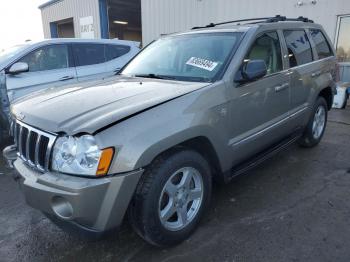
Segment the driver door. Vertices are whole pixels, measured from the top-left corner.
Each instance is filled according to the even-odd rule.
[[[234,161],[234,165],[258,153],[282,138],[289,132],[288,121],[290,102],[290,77],[286,71],[284,71],[282,49],[281,43],[277,31],[272,31],[264,33],[257,37],[247,54],[244,62],[251,60],[264,60],[267,67],[267,75],[260,79],[242,84],[233,89],[233,98],[231,102],[231,130],[232,138],[229,143],[233,151]],[[240,77],[241,71],[236,74],[236,79]]]

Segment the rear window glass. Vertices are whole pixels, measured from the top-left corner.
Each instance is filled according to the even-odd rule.
[[[293,67],[305,64],[313,61],[313,58],[311,46],[308,38],[305,31],[303,30],[286,30],[285,32],[284,30],[284,35],[286,42],[288,50],[289,59],[290,65],[290,67]]]
[[[321,59],[326,58],[333,55],[330,46],[325,37],[321,31],[322,30],[315,29],[311,29],[310,32],[313,40],[316,46],[316,50],[318,55],[318,58]]]
[[[81,43],[83,44],[74,44],[73,46],[73,50],[75,57],[76,62],[76,66],[84,66],[98,64],[103,63],[106,61],[105,56],[105,45],[103,44],[87,44]]]
[[[106,57],[107,61],[109,61],[117,58],[126,54],[130,51],[130,46],[120,45],[106,45]]]

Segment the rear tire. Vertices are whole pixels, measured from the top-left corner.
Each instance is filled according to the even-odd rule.
[[[315,104],[312,112],[311,117],[304,131],[304,133],[302,137],[301,137],[299,141],[299,145],[303,147],[308,147],[308,148],[316,146],[321,140],[324,134],[326,128],[328,113],[328,108],[326,100],[322,97],[318,97],[318,98]]]
[[[135,231],[145,240],[155,246],[170,246],[175,245],[185,240],[191,235],[198,225],[202,216],[207,209],[210,201],[212,182],[210,168],[206,160],[198,153],[194,151],[185,149],[180,149],[163,155],[159,157],[147,168],[138,185],[129,210],[129,219]]]

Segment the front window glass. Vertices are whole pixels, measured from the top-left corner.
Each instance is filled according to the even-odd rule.
[[[290,67],[293,67],[305,64],[313,61],[313,57],[312,52],[311,45],[305,31],[303,30],[286,30],[285,32],[284,30],[284,35],[286,42],[288,50],[289,59]]]
[[[48,46],[40,48],[30,53],[21,59],[19,62],[24,62],[28,64],[29,68],[29,72],[45,71],[50,70],[69,68],[69,62],[68,47],[65,45],[51,45],[53,46]]]
[[[337,57],[339,62],[350,62],[350,16],[346,16],[344,17],[340,17],[339,20],[338,34],[337,45]]]
[[[245,61],[250,60],[264,60],[267,67],[267,74],[272,74],[283,70],[281,48],[277,32],[269,32],[257,38],[245,60]]]
[[[186,81],[197,81],[206,82],[213,81],[217,75],[221,73],[229,59],[232,51],[236,48],[242,33],[204,33],[200,34],[192,34],[166,37],[157,41],[149,46],[144,50],[122,71],[121,75],[163,78]]]

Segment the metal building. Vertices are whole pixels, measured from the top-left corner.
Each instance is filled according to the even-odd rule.
[[[273,16],[279,14],[291,17],[305,16],[324,26],[331,39],[335,40],[338,19],[342,15],[346,14],[350,15],[350,0],[243,0],[146,0],[142,0],[142,27],[144,36],[143,40],[147,43],[163,34],[186,30],[194,26],[205,25],[211,23],[247,18]]]
[[[115,38],[139,41],[142,41],[141,28],[141,5],[140,0],[52,0],[40,6],[45,38],[67,37],[90,38]]]
[[[204,25],[211,23],[245,18],[273,16],[279,14],[291,17],[305,16],[323,25],[336,46],[339,60],[350,63],[350,0],[52,0],[38,7],[42,10],[42,15],[45,37],[115,38],[142,41],[144,46],[162,35],[187,30],[195,26]]]

